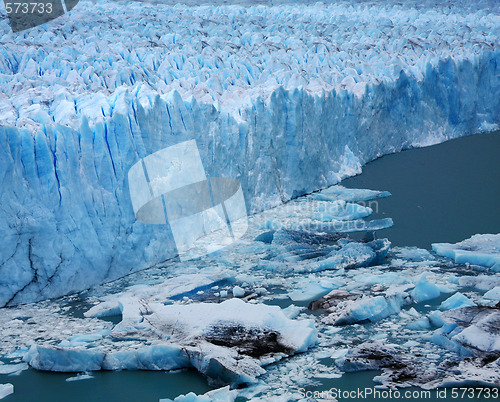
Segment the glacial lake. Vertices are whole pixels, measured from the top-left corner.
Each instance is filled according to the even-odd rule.
[[[364,166],[362,175],[344,180],[342,184],[350,188],[365,188],[390,191],[393,196],[379,200],[371,219],[393,217],[394,227],[379,232],[378,237],[388,237],[395,246],[416,246],[429,249],[432,242],[457,242],[477,233],[498,233],[500,229],[500,214],[498,210],[500,203],[500,130],[494,133],[477,135],[454,140],[438,145],[385,156]],[[174,398],[178,395],[193,392],[200,394],[211,389],[204,377],[193,370],[172,373],[144,371],[95,372],[92,379],[66,382],[66,379],[77,375],[72,373],[47,373],[29,369],[18,375],[0,375],[0,383],[11,382],[16,392],[2,400],[8,402],[25,401],[48,402],[97,402],[101,401],[142,402],[157,401],[161,398]],[[375,388],[373,378],[378,372],[345,373],[342,378],[322,380],[322,387],[308,388],[307,391],[326,391],[332,388],[349,391],[362,387]],[[425,394],[419,398],[403,399],[407,401],[457,401],[451,394],[451,389],[446,389],[446,399],[441,389],[441,397],[432,389],[430,400]],[[471,401],[490,401],[494,399],[482,398],[457,399]],[[349,401],[370,401],[381,400],[372,398],[360,399],[339,399]]]

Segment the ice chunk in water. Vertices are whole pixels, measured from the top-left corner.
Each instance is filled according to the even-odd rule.
[[[496,301],[500,301],[500,286],[498,286],[494,288],[485,293],[483,297],[486,299],[488,299]]]
[[[328,201],[341,200],[353,202],[362,201],[366,201],[371,200],[377,198],[387,197],[391,195],[391,193],[387,191],[377,191],[365,189],[352,189],[339,185],[335,185],[312,195],[315,199]]]
[[[195,393],[191,392],[185,395],[181,395],[177,397],[173,400],[169,399],[160,399],[160,402],[233,402],[236,398],[238,394],[238,390],[231,390],[229,386],[224,387],[210,391],[202,395],[196,395]]]
[[[7,396],[13,393],[14,393],[14,387],[12,384],[8,383],[4,384],[0,384],[0,399],[2,399]]]
[[[435,243],[432,245],[433,249],[437,254],[453,259],[456,263],[461,264],[467,263],[489,267],[494,267],[498,264],[500,264],[500,234],[476,234],[470,238],[461,242],[455,244],[443,243]]]
[[[441,293],[439,287],[436,285],[425,280],[418,283],[415,287],[410,293],[415,302],[418,303],[429,300],[439,297]]]
[[[459,292],[457,292],[452,296],[442,302],[440,308],[443,310],[452,310],[476,305],[474,302]]]

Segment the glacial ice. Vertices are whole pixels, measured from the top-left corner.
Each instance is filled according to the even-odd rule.
[[[485,293],[483,297],[485,298],[483,299],[487,299],[500,302],[500,286],[498,286],[494,288]]]
[[[464,307],[475,306],[476,304],[471,300],[461,293],[459,292],[458,292],[453,295],[441,303],[440,308],[443,310],[450,310],[462,308]]]
[[[311,195],[314,199],[325,201],[347,201],[352,202],[365,201],[369,201],[378,198],[382,198],[387,197],[391,195],[388,191],[377,191],[365,189],[352,189],[346,188],[341,185],[335,185],[319,192]]]
[[[10,374],[19,373],[19,372],[27,369],[28,365],[25,363],[19,363],[15,364],[0,364],[0,374],[6,375]]]
[[[232,292],[234,297],[243,297],[245,294],[245,290],[242,288],[238,286],[234,286]]]
[[[185,395],[181,395],[177,397],[173,400],[169,399],[160,399],[160,402],[232,402],[236,399],[238,392],[237,390],[231,390],[229,386],[224,387],[210,391],[202,395],[197,395],[192,392]]]
[[[427,282],[427,275],[424,274],[419,280],[415,287],[411,290],[410,294],[415,302],[418,303],[425,301],[434,299],[440,296],[441,292],[439,288],[436,284]]]
[[[0,399],[2,399],[11,394],[14,393],[14,387],[12,384],[8,383],[4,384],[0,384]]]
[[[317,342],[317,331],[312,320],[290,320],[279,307],[246,303],[236,298],[219,303],[197,303],[165,305],[153,294],[151,299],[117,295],[122,307],[122,320],[104,337],[87,337],[88,345],[33,345],[24,358],[32,367],[40,370],[64,372],[87,372],[99,370],[169,370],[193,367],[206,375],[215,384],[230,384],[253,383],[265,370],[261,367],[290,354],[304,352]],[[92,314],[102,314],[103,309],[93,309]]]
[[[498,322],[500,315],[498,308],[492,307],[486,307],[468,306],[461,308],[452,310],[441,313],[441,317],[444,323],[442,329],[435,331],[445,335],[448,340],[447,346],[453,345],[459,345],[466,348],[472,354],[480,355],[482,353],[496,353],[500,351],[500,331],[498,326]]]
[[[81,381],[84,380],[92,379],[94,378],[91,374],[87,374],[86,373],[82,374],[79,374],[73,377],[70,377],[65,380],[67,382]]]
[[[11,33],[6,17],[0,21],[0,115],[0,176],[2,180],[0,222],[3,243],[0,252],[0,306],[31,302],[80,291],[176,257],[173,237],[166,228],[135,221],[126,179],[129,168],[144,156],[182,141],[196,139],[208,176],[235,177],[242,184],[249,211],[256,212],[337,183],[341,178],[359,173],[362,165],[376,157],[411,147],[428,145],[499,126],[500,84],[498,41],[498,3],[485,1],[399,2],[331,2],[310,4],[281,2],[277,6],[226,4],[172,7],[168,2],[131,2],[124,4],[100,0],[80,3],[69,13],[49,23],[19,34]],[[383,195],[361,193],[346,199],[340,187],[312,197],[351,200]],[[363,224],[356,230],[369,230],[390,226],[389,220]],[[341,223],[341,231],[355,230],[351,223]],[[325,225],[310,229],[321,230],[333,227]]]
[[[432,245],[433,249],[437,254],[453,259],[456,263],[463,264],[473,264],[488,267],[495,271],[494,267],[498,264],[500,264],[500,234],[476,234],[470,238],[461,242],[455,244],[443,243],[436,243]]]
[[[307,301],[314,300],[322,296],[326,293],[345,284],[345,282],[335,278],[329,279],[323,279],[315,277],[311,277],[300,281],[296,288],[289,293],[289,296],[292,301]]]
[[[439,259],[425,257],[424,261],[404,260],[401,255],[412,256],[412,248],[390,250],[381,264],[350,269],[326,270],[299,276],[291,272],[277,274],[258,267],[260,261],[270,257],[272,242],[276,242],[271,255],[282,260],[274,262],[279,266],[294,255],[309,255],[307,246],[313,244],[319,253],[311,258],[293,262],[305,265],[322,261],[340,241],[339,247],[354,243],[350,238],[306,233],[274,232],[268,244],[257,239],[262,230],[252,223],[248,239],[231,249],[231,254],[218,254],[193,262],[187,273],[185,263],[172,261],[163,266],[137,273],[89,293],[81,300],[90,308],[83,318],[74,319],[72,310],[54,301],[6,309],[0,321],[7,342],[0,340],[1,355],[23,358],[35,367],[62,370],[67,367],[82,373],[97,362],[103,370],[135,369],[162,370],[193,367],[204,373],[213,385],[243,385],[231,394],[256,400],[289,400],[297,397],[296,389],[340,376],[341,370],[382,369],[382,375],[375,380],[386,386],[415,386],[431,388],[454,382],[461,383],[473,379],[491,385],[499,380],[500,372],[492,359],[498,346],[497,315],[498,308],[488,305],[425,312],[424,301],[414,305],[416,296],[447,288],[466,293],[473,300],[480,300],[495,274],[488,272],[467,276],[465,281],[454,280],[456,272]],[[245,290],[245,298],[225,300],[236,285]],[[316,346],[296,354],[283,343],[286,338],[288,344]],[[293,294],[298,302],[311,302],[309,306],[288,304]],[[208,396],[189,394],[178,398],[204,398]],[[253,242],[267,247],[255,253]],[[336,367],[322,360],[333,357]],[[315,300],[332,287],[332,293]],[[248,321],[246,312],[256,309]],[[343,359],[350,359],[349,367],[342,364]],[[285,308],[264,305],[277,303]],[[307,330],[313,337],[305,339]],[[35,344],[29,352],[25,346]],[[259,221],[261,217],[255,216],[250,219]],[[229,341],[225,331],[232,333]],[[278,330],[283,336],[272,335]]]

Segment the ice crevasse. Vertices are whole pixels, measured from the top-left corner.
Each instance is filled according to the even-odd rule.
[[[234,177],[241,183],[249,212],[256,212],[338,182],[342,178],[359,172],[362,165],[385,154],[496,128],[500,122],[499,15],[496,3],[438,2],[418,4],[410,1],[389,6],[379,2],[346,2],[309,5],[285,3],[277,6],[198,6],[137,3],[96,1],[79,4],[72,12],[50,23],[16,35],[10,32],[6,18],[0,22],[0,234],[0,307],[69,294],[156,264],[177,254],[171,233],[160,225],[146,225],[135,220],[128,188],[127,172],[138,160],[158,150],[185,140],[195,140],[208,176]]]

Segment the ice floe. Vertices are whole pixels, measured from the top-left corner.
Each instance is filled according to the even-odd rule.
[[[457,263],[463,264],[467,263],[489,267],[496,272],[500,272],[500,234],[476,234],[470,238],[461,242],[455,244],[443,243],[436,243],[432,245],[434,251],[438,254],[452,259]]]
[[[8,383],[4,384],[0,384],[0,399],[2,399],[9,395],[14,393],[14,387],[12,384]]]

